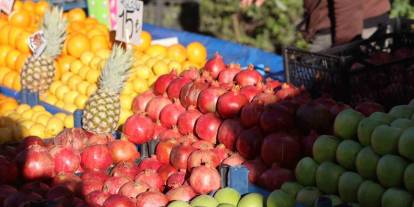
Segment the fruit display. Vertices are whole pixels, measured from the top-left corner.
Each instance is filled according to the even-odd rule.
[[[349,203],[362,206],[412,206],[413,200],[412,194],[413,188],[409,177],[413,171],[411,141],[414,124],[413,120],[414,106],[410,104],[392,107],[388,113],[379,111],[378,106],[363,107],[359,108],[364,114],[350,108],[340,112],[334,121],[334,136],[323,135],[316,139],[313,145],[312,157],[301,158],[294,172],[298,183],[287,184],[290,190],[294,185],[296,190],[289,193],[296,197],[296,201],[310,207],[321,196],[327,194],[332,203]]]

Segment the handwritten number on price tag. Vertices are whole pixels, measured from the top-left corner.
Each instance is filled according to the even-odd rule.
[[[140,35],[142,28],[142,21],[143,5],[142,1],[130,0],[120,0],[120,3],[118,7],[118,13],[116,35],[116,39],[122,41],[127,42],[125,43],[139,44],[140,39]]]

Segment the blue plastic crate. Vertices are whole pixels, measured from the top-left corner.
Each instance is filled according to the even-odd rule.
[[[0,86],[0,93],[4,95],[15,99],[18,100],[19,96],[19,92],[17,92],[12,89],[6,87]]]

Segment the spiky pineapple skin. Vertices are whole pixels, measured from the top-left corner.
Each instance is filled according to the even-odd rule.
[[[34,57],[32,56],[27,59],[22,69],[21,74],[21,85],[24,86],[24,89],[28,89],[33,92],[37,92],[40,94],[46,93],[53,81],[55,76],[55,68],[53,58],[40,56],[41,57]]]
[[[104,133],[111,133],[117,129],[119,119],[120,109],[120,104],[119,95],[108,92],[98,90],[91,95],[85,105],[83,117],[82,121],[84,129],[91,132],[103,134]]]

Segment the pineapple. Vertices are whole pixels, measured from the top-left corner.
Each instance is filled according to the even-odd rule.
[[[85,105],[82,121],[84,129],[94,133],[103,134],[115,132],[118,124],[120,113],[120,100],[119,95],[124,83],[128,78],[130,69],[133,63],[133,58],[131,50],[124,51],[120,46],[114,46],[111,55],[103,69],[99,81],[97,91],[89,97]]]
[[[54,59],[61,53],[66,36],[66,32],[67,22],[63,16],[62,9],[57,7],[53,7],[46,12],[43,21],[41,28],[44,34],[44,37],[46,41],[46,46],[42,53],[38,57],[32,56],[27,59],[22,69],[21,76],[21,84],[23,88],[41,94],[45,93],[54,79],[55,73]]]

